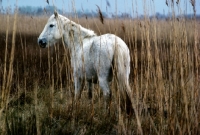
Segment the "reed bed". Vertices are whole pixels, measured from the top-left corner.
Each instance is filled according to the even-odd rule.
[[[117,35],[123,39],[127,44],[130,50],[131,58],[131,66],[130,83],[139,119],[139,123],[135,116],[135,111],[128,115],[120,109],[118,91],[116,90],[114,80],[110,85],[113,93],[110,112],[109,115],[103,106],[103,98],[98,86],[94,86],[93,99],[90,101],[87,97],[86,86],[78,105],[74,106],[74,87],[69,53],[67,49],[61,42],[54,46],[46,49],[41,49],[37,44],[37,38],[45,25],[48,18],[47,16],[38,17],[34,16],[11,15],[0,15],[0,24],[5,27],[0,27],[0,44],[1,42],[0,64],[0,134],[103,134],[200,134],[200,128],[199,123],[200,119],[199,76],[199,48],[200,38],[199,34],[200,22],[194,18],[188,20],[183,17],[178,18],[174,16],[166,20],[158,20],[156,17],[151,19],[147,16],[142,19],[108,19],[104,18],[103,23],[97,18],[69,18],[85,27],[94,30],[98,35],[106,33],[112,33]]]

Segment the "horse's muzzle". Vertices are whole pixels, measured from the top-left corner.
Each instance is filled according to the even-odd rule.
[[[38,39],[38,43],[40,47],[45,48],[47,44],[47,40],[44,38],[40,39]]]

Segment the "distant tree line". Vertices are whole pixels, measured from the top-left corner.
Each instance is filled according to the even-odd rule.
[[[24,15],[40,16],[41,15],[50,15],[54,13],[55,7],[53,6],[39,7],[25,6],[22,6],[18,7],[18,13]],[[83,11],[79,10],[75,12],[77,13],[71,12],[67,12],[59,9],[55,9],[60,13],[65,15],[69,15],[73,17],[73,16],[80,17],[90,18],[91,17],[98,17],[99,15],[98,11],[91,11],[87,10]],[[144,17],[143,15],[137,16],[139,17],[134,17],[129,13],[121,13],[116,15],[116,14],[102,12],[103,17],[106,18],[119,18],[117,19],[124,18],[138,18],[143,19]],[[154,18],[161,19],[167,19],[172,17],[172,15],[170,14],[165,15],[158,13],[154,14],[156,15],[150,16],[150,19]],[[0,13],[5,13],[9,11],[13,12],[12,11],[12,10],[9,6],[7,9],[3,9],[3,6],[0,10]],[[193,16],[192,14],[188,14],[183,16],[186,18],[190,18],[189,19],[193,18]],[[199,19],[200,19],[200,15],[197,15],[196,18]],[[180,17],[182,16],[178,16],[176,17]]]
[[[43,8],[42,7],[38,7],[26,6],[22,6],[18,8],[18,12],[19,14],[28,15],[41,15],[48,14],[48,15],[53,13],[55,9],[55,7],[53,6],[47,6]],[[61,12],[61,10],[59,9],[56,10],[59,12]]]
[[[24,6],[22,6],[18,8],[18,13],[24,15],[37,15],[35,16],[43,15],[47,14],[48,15],[52,14],[54,12],[55,8],[54,6],[47,6],[43,8],[41,7]],[[82,17],[98,17],[99,13],[96,11],[91,11],[87,10],[83,11],[79,10],[75,12],[67,12],[59,9],[55,9],[60,13],[65,14],[73,16]],[[108,13],[102,12],[103,16],[103,17],[107,18],[109,17],[126,18],[131,18],[131,15],[127,13],[121,13],[121,14],[116,16],[116,15],[111,14],[111,15],[106,14]]]

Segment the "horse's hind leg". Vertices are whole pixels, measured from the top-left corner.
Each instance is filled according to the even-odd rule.
[[[101,90],[102,88],[104,99],[105,97],[106,103],[106,108],[109,109],[111,101],[111,92],[109,87],[109,83],[107,79],[107,77],[100,77],[99,79],[99,83]]]

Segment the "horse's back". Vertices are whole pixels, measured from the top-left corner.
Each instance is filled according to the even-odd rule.
[[[94,37],[93,41],[90,48],[89,55],[91,60],[93,61],[96,68],[100,67],[103,68],[109,68],[111,66],[114,54],[115,45],[113,41],[114,37],[113,35],[108,36],[107,34],[105,35],[103,35]]]
[[[125,42],[119,37],[115,35],[111,34],[106,34],[99,37],[102,38],[104,42],[108,42],[108,44],[106,46],[108,45],[111,49],[108,51],[112,50],[112,53],[109,55],[112,55],[112,62],[115,58],[117,61],[118,71],[116,72],[120,72],[121,75],[126,74],[126,76],[124,76],[127,81],[128,81],[129,76],[130,72],[130,58],[129,49]]]
[[[120,47],[123,50],[128,50],[128,48],[125,42],[119,37],[113,34],[103,34],[105,35],[98,36],[94,38],[92,46],[99,49],[98,50],[98,51],[107,52],[109,51],[109,53],[113,54],[116,47]]]
[[[90,49],[90,57],[94,57],[92,58],[96,66],[96,67],[100,67],[100,66],[107,69],[111,68],[115,55],[116,47],[119,51],[121,53],[117,55],[122,55],[119,57],[123,57],[123,59],[130,59],[129,56],[129,50],[127,46],[123,40],[115,35],[111,34],[103,34],[105,35],[98,36],[93,39],[93,42]],[[126,64],[128,62],[127,60]]]
[[[114,54],[116,50],[117,47],[119,51],[120,49],[120,51],[122,55],[127,55],[124,57],[129,57],[129,50],[125,42],[119,37],[113,34],[105,34],[103,35],[94,37],[93,41],[90,47],[90,51],[89,51],[91,55],[89,56],[97,56],[94,59],[102,58],[100,59],[104,60],[103,57],[105,57],[105,59],[111,60],[110,63],[113,60]]]
[[[121,63],[123,65],[127,65],[129,61],[126,61],[130,59],[129,56],[129,51],[127,46],[122,39],[112,34],[103,34],[105,35],[97,36],[93,37],[92,39],[84,45],[84,62],[87,79],[88,81],[93,79],[93,81],[100,77],[105,77],[110,81],[112,78],[112,66],[114,61],[114,57],[116,57],[117,56],[122,58]],[[119,50],[120,53],[116,55],[115,56],[116,51],[116,47],[118,51]],[[128,75],[129,71],[128,70],[126,74]]]

